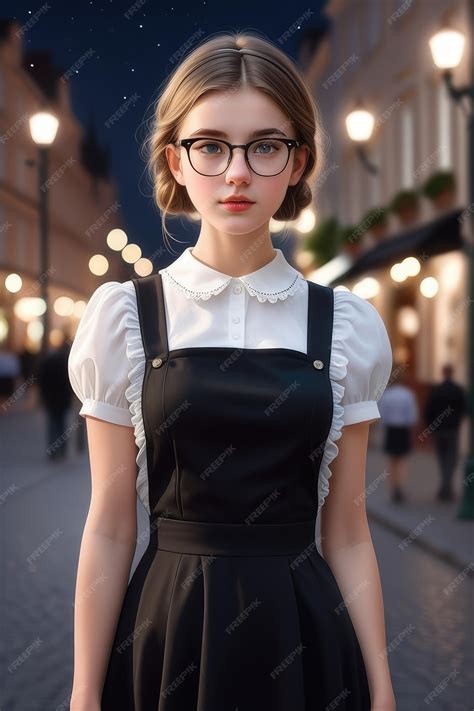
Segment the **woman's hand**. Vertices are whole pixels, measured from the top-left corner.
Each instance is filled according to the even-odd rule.
[[[376,699],[371,705],[371,711],[396,711],[396,702],[395,697],[392,690],[389,694],[385,696],[383,700],[381,699]]]
[[[92,699],[82,694],[75,694],[74,690],[70,700],[70,711],[101,711],[101,703],[96,697],[92,698]]]

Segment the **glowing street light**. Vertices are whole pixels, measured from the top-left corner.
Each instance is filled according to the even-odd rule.
[[[365,148],[365,144],[369,141],[372,136],[375,124],[375,119],[373,114],[364,108],[358,107],[346,116],[345,123],[347,132],[349,137],[356,145],[356,150],[359,157],[365,167],[370,173],[375,174],[378,172],[378,168],[370,161]]]
[[[39,158],[37,163],[38,167],[38,179],[39,197],[38,201],[40,224],[40,263],[41,285],[41,297],[47,305],[42,317],[41,354],[45,353],[48,347],[49,329],[48,288],[49,283],[48,230],[48,185],[47,187],[49,153],[50,147],[55,140],[59,124],[57,117],[46,111],[41,111],[32,115],[29,119],[30,133],[33,141],[38,147]]]

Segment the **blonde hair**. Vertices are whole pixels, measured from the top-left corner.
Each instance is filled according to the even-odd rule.
[[[181,125],[194,104],[209,91],[232,92],[245,87],[255,88],[270,96],[288,118],[288,123],[293,125],[297,139],[309,145],[309,156],[302,176],[297,185],[288,186],[284,200],[273,217],[282,221],[297,219],[303,208],[311,204],[313,196],[313,180],[321,162],[320,155],[324,134],[317,109],[310,92],[291,59],[269,41],[253,34],[236,32],[217,35],[201,44],[185,57],[167,80],[154,108],[151,128],[144,144],[147,165],[153,188],[154,201],[161,212],[164,234],[171,236],[166,227],[166,215],[196,215],[196,210],[188,195],[186,188],[177,182],[169,168],[165,151],[167,144],[176,142]]]

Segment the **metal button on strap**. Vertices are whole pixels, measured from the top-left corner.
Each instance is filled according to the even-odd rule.
[[[156,368],[160,367],[163,363],[163,362],[162,358],[158,357],[152,360],[152,367]]]
[[[323,362],[320,360],[314,360],[313,362],[313,366],[317,369],[322,369],[324,366]]]

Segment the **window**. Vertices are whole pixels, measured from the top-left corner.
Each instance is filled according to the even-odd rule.
[[[443,81],[438,86],[438,136],[439,158],[439,168],[448,168],[452,167],[451,134],[451,104],[446,87]]]
[[[406,104],[402,107],[401,114],[401,182],[403,188],[411,188],[414,182],[415,162],[414,126],[413,106]]]
[[[381,198],[381,176],[380,172],[382,168],[382,158],[379,142],[371,147],[370,156],[371,161],[375,164],[379,171],[378,173],[369,175],[369,193],[370,207],[380,206]]]
[[[372,50],[377,45],[379,37],[381,3],[377,1],[374,2],[369,0],[367,10],[367,29],[368,33],[367,37],[368,41],[368,51]]]

